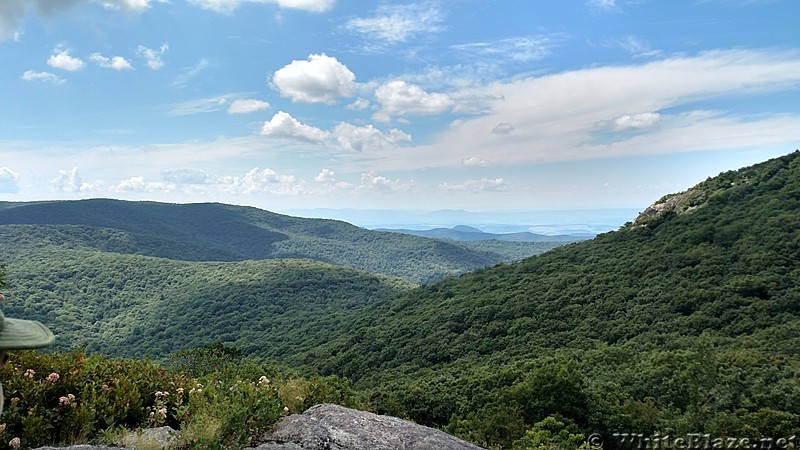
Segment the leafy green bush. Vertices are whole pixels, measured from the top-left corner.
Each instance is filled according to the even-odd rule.
[[[197,377],[190,377],[185,372],[164,368],[150,361],[113,359],[76,350],[64,353],[43,353],[31,351],[12,352],[9,361],[0,372],[5,392],[6,406],[0,421],[0,450],[19,444],[23,448],[113,440],[124,431],[166,425],[181,431],[177,446],[185,448],[239,448],[256,443],[261,435],[285,415],[303,410],[317,403],[332,402],[353,406],[355,401],[348,382],[334,377],[318,377],[307,380],[278,373],[275,368],[263,367],[246,360],[233,359]]]

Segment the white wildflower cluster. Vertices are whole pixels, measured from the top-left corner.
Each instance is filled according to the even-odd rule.
[[[72,407],[77,407],[76,396],[70,393],[65,396],[63,396],[59,397],[59,404],[63,406]]]
[[[156,391],[154,395],[157,400],[160,399],[165,399],[169,396],[169,392],[167,391]]]

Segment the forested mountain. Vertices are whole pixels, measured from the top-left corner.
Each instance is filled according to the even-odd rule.
[[[20,246],[51,247],[96,250],[113,253],[134,254],[189,261],[233,261],[287,258],[306,258],[404,278],[417,284],[478,268],[519,259],[551,249],[557,243],[464,243],[427,239],[394,233],[371,231],[341,221],[292,217],[273,213],[255,208],[218,204],[170,204],[150,202],[132,202],[104,199],[16,203],[0,202],[0,233],[6,252],[16,252]]]
[[[185,348],[195,348],[220,342],[234,346],[246,354],[290,362],[295,354],[330,341],[324,330],[337,329],[347,333],[349,316],[370,303],[388,299],[413,286],[402,280],[310,260],[297,259],[232,262],[189,262],[150,257],[75,250],[49,250],[44,252],[32,252],[15,260],[7,269],[8,301],[3,307],[7,314],[36,319],[46,323],[57,336],[56,348],[85,347],[87,351],[117,356],[159,358]]]
[[[572,433],[661,433],[675,436],[690,433],[757,438],[789,436],[797,432],[800,417],[800,235],[800,151],[784,157],[708,179],[687,192],[663,198],[632,224],[582,243],[568,245],[518,263],[485,269],[415,289],[397,298],[370,306],[352,318],[358,331],[341,343],[313,350],[312,369],[351,377],[359,388],[371,391],[373,402],[380,411],[408,417],[425,424],[442,426],[479,444],[509,444],[551,415]]]
[[[438,427],[484,446],[528,448],[543,442],[571,445],[592,433],[601,433],[614,448],[613,433],[682,436],[692,433],[751,439],[791,437],[800,425],[800,185],[800,151],[786,156],[710,178],[685,192],[666,196],[619,230],[517,262],[482,269],[415,288],[403,281],[305,259],[225,262],[200,262],[110,253],[111,248],[149,249],[148,253],[223,250],[233,255],[279,247],[296,239],[313,247],[344,230],[382,249],[376,234],[337,222],[315,223],[303,242],[287,217],[281,232],[265,224],[264,211],[245,209],[256,218],[216,229],[231,234],[238,245],[208,231],[173,226],[186,218],[141,214],[96,228],[75,215],[66,226],[41,213],[33,226],[12,214],[2,227],[9,285],[7,313],[46,321],[67,343],[84,343],[90,350],[120,355],[163,354],[220,340],[266,361],[275,360],[306,372],[347,376],[376,410]],[[184,215],[198,208],[239,209],[222,205],[192,205]],[[397,265],[408,264],[409,253],[394,253]],[[133,207],[160,205],[111,202],[113,206]],[[27,206],[15,205],[0,211],[0,217]],[[205,238],[182,241],[182,232]],[[436,247],[449,245],[446,241],[426,240]],[[245,250],[247,239],[254,239],[252,249]],[[391,234],[401,240],[421,238]]]

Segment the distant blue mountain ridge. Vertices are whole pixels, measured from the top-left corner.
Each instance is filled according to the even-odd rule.
[[[488,233],[474,227],[463,225],[459,225],[451,228],[442,227],[425,230],[399,229],[379,228],[374,231],[392,232],[432,238],[456,240],[457,241],[470,241],[493,240],[513,242],[572,242],[590,239],[596,235],[592,233],[577,233],[553,235],[547,235],[528,232],[500,233]]]

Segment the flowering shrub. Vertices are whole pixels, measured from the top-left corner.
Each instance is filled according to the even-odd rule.
[[[9,361],[0,373],[6,397],[5,409],[0,419],[0,450],[87,442],[114,443],[102,441],[118,431],[166,425],[181,430],[179,445],[185,448],[239,448],[256,443],[261,435],[284,415],[297,412],[317,402],[330,401],[353,406],[352,392],[347,382],[334,378],[315,378],[309,381],[298,378],[285,379],[273,368],[269,369],[247,362],[233,362],[221,370],[192,379],[180,371],[168,370],[148,361],[112,359],[79,351],[63,353],[22,352],[11,352]]]
[[[134,428],[146,422],[146,410],[152,403],[151,392],[169,387],[175,377],[150,362],[114,360],[98,356],[88,356],[81,352],[50,354],[27,351],[11,353],[5,368],[0,371],[6,399],[6,406],[0,420],[5,427],[0,436],[0,448],[19,446],[26,448],[55,443],[84,442],[97,435],[98,431],[114,426]]]

